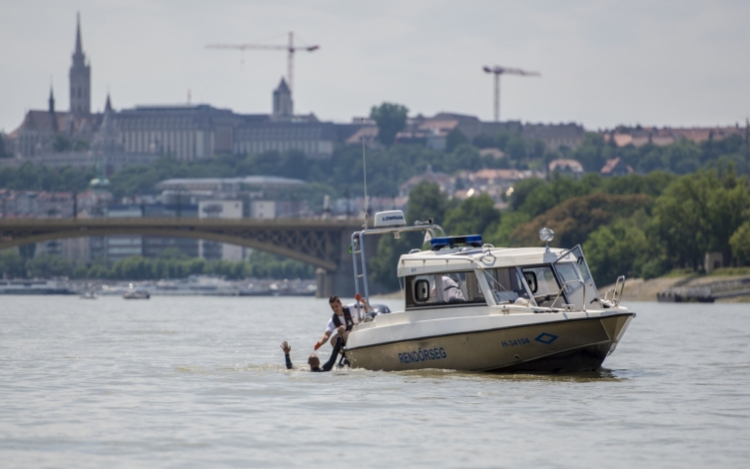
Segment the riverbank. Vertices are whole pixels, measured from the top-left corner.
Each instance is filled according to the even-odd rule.
[[[670,276],[646,280],[642,279],[627,279],[623,299],[624,302],[631,301],[657,301],[657,295],[664,290],[675,287],[701,287],[710,285],[719,282],[736,280],[747,276],[725,275],[687,275],[683,276]],[[743,303],[750,302],[750,295],[724,299],[718,299],[717,302],[726,303]],[[604,296],[605,292],[612,289],[614,284],[599,288],[600,296]]]

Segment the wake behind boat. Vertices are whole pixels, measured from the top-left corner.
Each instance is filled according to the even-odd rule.
[[[499,248],[483,243],[479,235],[446,237],[440,227],[431,222],[407,226],[400,210],[375,214],[375,228],[352,233],[352,246],[356,292],[360,294],[360,283],[369,302],[369,295],[363,237],[369,235],[410,232],[427,232],[431,238],[431,250],[415,249],[400,258],[397,271],[405,298],[404,311],[364,318],[351,330],[345,351],[352,366],[375,370],[408,370],[430,368],[496,372],[530,371],[535,372],[581,371],[598,369],[606,357],[613,352],[635,314],[619,304],[624,286],[624,277],[620,277],[610,299],[600,298],[580,246],[568,250],[548,248]],[[548,243],[555,233],[546,228],[540,231],[541,239]]]

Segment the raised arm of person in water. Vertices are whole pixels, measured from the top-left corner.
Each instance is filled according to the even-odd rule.
[[[290,356],[291,347],[288,343],[287,341],[283,341],[280,346],[281,348],[284,352],[285,356],[286,368],[288,369],[292,369],[293,367]]]
[[[338,336],[329,360],[320,368],[320,359],[315,353],[311,354],[308,359],[308,363],[312,372],[329,372],[334,366],[346,336],[346,331],[344,326],[340,326],[338,329]],[[291,347],[286,340],[280,346],[285,354],[285,360],[287,369],[292,369],[293,367],[290,356]]]

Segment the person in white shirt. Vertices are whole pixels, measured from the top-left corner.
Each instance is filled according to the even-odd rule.
[[[341,302],[338,296],[334,295],[329,298],[329,305],[334,313],[331,317],[326,327],[325,331],[318,342],[314,345],[315,351],[326,342],[330,338],[332,333],[340,326],[345,326],[347,332],[351,330],[353,326],[359,322],[359,317],[355,303],[344,307]],[[369,311],[369,306],[364,298],[358,295],[354,298],[359,302],[362,303],[365,311]]]

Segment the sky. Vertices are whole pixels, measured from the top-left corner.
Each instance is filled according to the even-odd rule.
[[[294,32],[297,45],[320,45],[320,50],[296,53],[294,65],[295,113],[314,113],[320,119],[346,123],[384,101],[403,104],[414,114],[429,116],[442,111],[474,115],[486,121],[493,118],[493,79],[481,67],[498,65],[540,72],[541,77],[503,76],[501,80],[501,119],[537,123],[577,122],[592,130],[624,125],[689,126],[736,125],[750,116],[750,1],[643,1],[639,0],[543,1],[479,1],[211,0],[90,0],[22,1],[0,0],[0,130],[12,132],[29,109],[46,109],[50,86],[54,87],[57,110],[68,110],[68,71],[75,42],[76,13],[80,11],[84,51],[92,66],[92,111],[102,111],[108,91],[116,110],[140,105],[173,104],[204,103],[242,113],[270,113],[272,92],[287,71],[285,51],[244,51],[207,49],[207,44],[286,44],[289,30]]]

